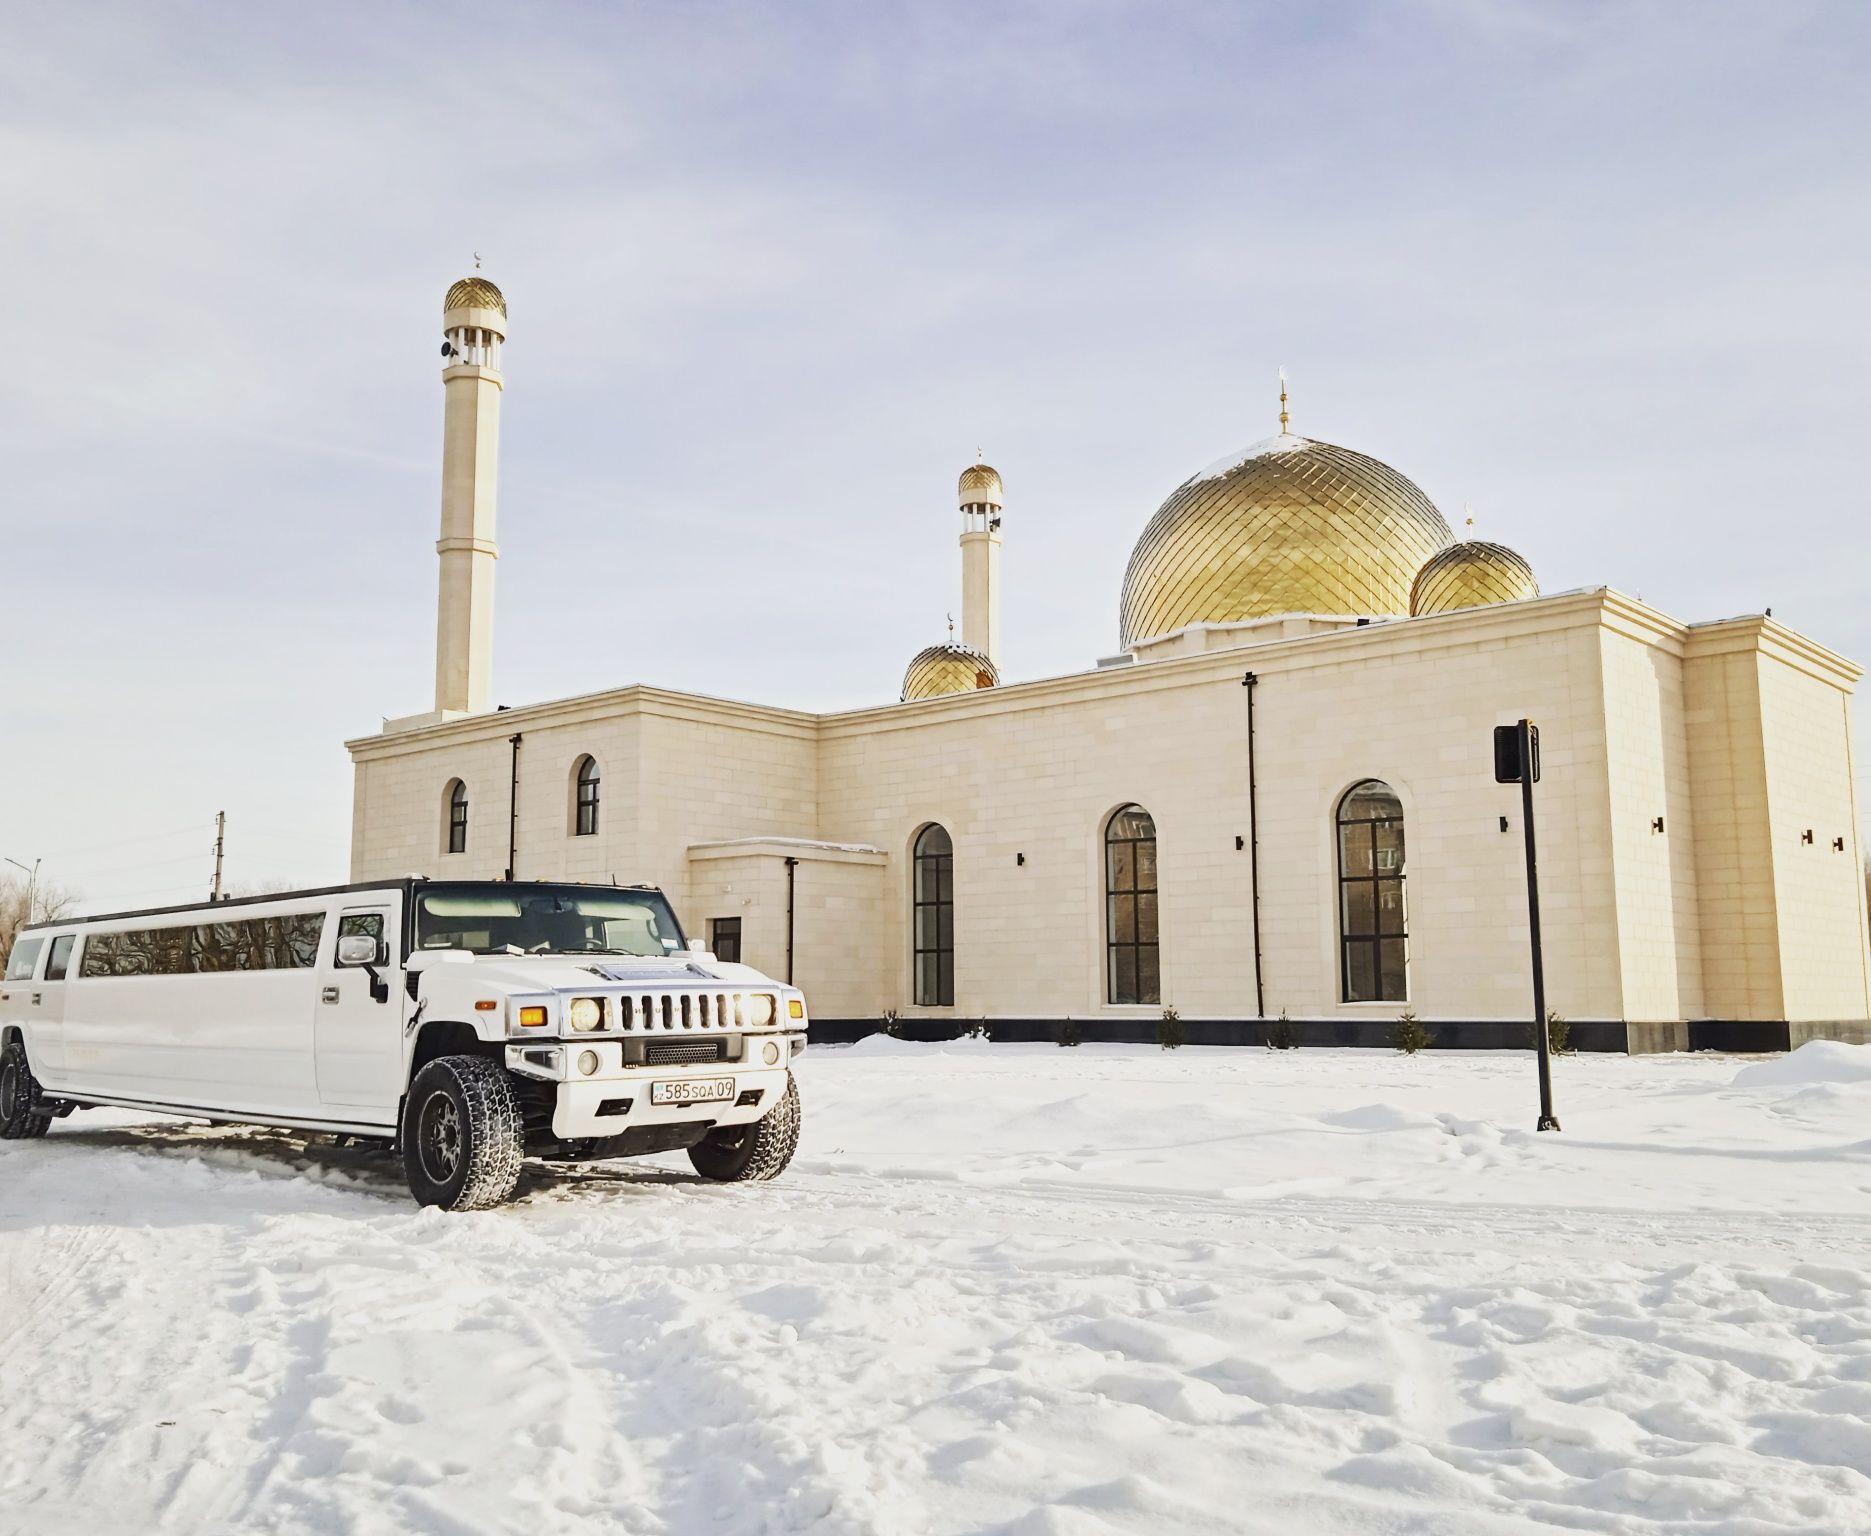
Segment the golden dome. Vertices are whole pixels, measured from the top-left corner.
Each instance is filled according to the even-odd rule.
[[[1132,554],[1124,579],[1120,615],[1121,643],[1128,645],[1200,622],[1221,623],[1291,612],[1377,616],[1407,613],[1412,579],[1427,558],[1451,541],[1451,530],[1439,511],[1410,480],[1373,457],[1285,432],[1195,475],[1171,494],[1146,527]]]
[[[997,470],[983,463],[977,463],[962,471],[958,485],[959,504],[964,507],[977,504],[1002,505],[1003,487],[1001,478]]]
[[[1410,610],[1413,617],[1527,599],[1540,595],[1533,571],[1524,557],[1501,545],[1483,541],[1467,541],[1453,544],[1431,557],[1417,573],[1412,587]]]
[[[452,284],[445,297],[444,311],[460,308],[481,308],[495,310],[504,317],[507,313],[504,297],[495,284],[476,274],[459,280]]]
[[[988,656],[967,646],[952,641],[923,649],[913,658],[905,674],[901,697],[906,702],[996,686],[1000,680],[997,668]]]

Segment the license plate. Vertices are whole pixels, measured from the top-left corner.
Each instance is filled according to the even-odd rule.
[[[651,1083],[650,1099],[653,1105],[676,1105],[730,1100],[735,1094],[735,1080],[730,1077],[717,1079],[691,1079]]]

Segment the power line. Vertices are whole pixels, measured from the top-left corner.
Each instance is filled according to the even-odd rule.
[[[73,848],[57,849],[45,856],[49,859],[63,859],[86,853],[185,836],[201,835],[210,823],[199,827],[192,826],[167,832],[139,835],[134,837],[114,839],[104,842]]]

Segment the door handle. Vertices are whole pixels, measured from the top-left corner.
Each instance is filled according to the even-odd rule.
[[[324,1004],[337,1004],[340,1000],[340,992],[338,986],[327,986],[322,989],[321,999]]]
[[[37,1006],[41,1004],[42,996],[39,992],[34,992],[31,997],[31,1001],[32,1005]]]

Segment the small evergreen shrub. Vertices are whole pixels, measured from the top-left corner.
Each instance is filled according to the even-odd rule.
[[[1076,1021],[1068,1017],[1060,1020],[1054,1031],[1055,1043],[1062,1048],[1078,1046],[1081,1042],[1080,1028]]]
[[[975,1020],[964,1022],[961,1031],[961,1037],[968,1039],[989,1039],[989,1031],[985,1018]]]
[[[882,1018],[883,1033],[892,1038],[897,1039],[905,1038],[903,1025],[896,1010],[890,1009],[884,1011]]]
[[[1157,1043],[1163,1050],[1175,1050],[1186,1043],[1187,1032],[1178,1010],[1173,1007],[1165,1007],[1156,1028]]]
[[[1266,1030],[1266,1045],[1271,1050],[1288,1050],[1296,1048],[1298,1044],[1297,1032],[1286,1010],[1282,1009],[1277,1018],[1267,1023]]]
[[[1433,1036],[1413,1010],[1405,1010],[1394,1023],[1391,1032],[1391,1043],[1399,1053],[1413,1055],[1432,1044]]]
[[[1555,1055],[1571,1055],[1574,1048],[1571,1043],[1569,1022],[1555,1011],[1549,1011],[1547,1022],[1548,1039],[1551,1052]],[[1524,1032],[1526,1047],[1531,1050],[1538,1051],[1537,1030],[1529,1023]]]

